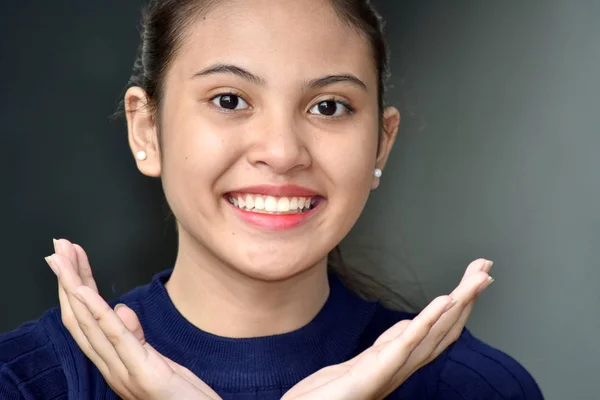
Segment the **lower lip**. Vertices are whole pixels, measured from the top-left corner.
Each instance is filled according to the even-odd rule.
[[[249,224],[264,229],[278,231],[288,230],[299,227],[315,214],[322,205],[322,200],[317,201],[313,208],[306,212],[294,214],[273,214],[259,213],[243,210],[226,201],[229,206],[233,208],[242,219]]]

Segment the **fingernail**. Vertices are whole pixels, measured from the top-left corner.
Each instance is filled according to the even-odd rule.
[[[45,257],[45,260],[51,269],[55,274],[58,278],[59,276],[59,271],[57,267],[54,264],[52,260],[52,256],[47,256],[49,257]]]
[[[489,260],[484,260],[482,264],[480,265],[479,270],[480,271],[489,272],[489,271],[493,265],[493,261]]]
[[[451,298],[450,302],[447,305],[444,311],[445,312],[449,311],[450,309],[454,307],[457,303],[456,299],[452,298]]]
[[[57,252],[57,250],[58,240],[57,240],[53,238],[52,241],[53,239],[53,245],[55,253]]]
[[[120,308],[124,307],[124,304],[118,303],[120,304],[117,304],[114,308],[115,312]]]
[[[488,276],[487,280],[480,286],[477,293],[481,293],[482,292],[490,286],[495,280],[490,276]]]

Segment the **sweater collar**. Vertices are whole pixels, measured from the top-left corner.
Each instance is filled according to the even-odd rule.
[[[134,309],[140,318],[147,340],[160,353],[187,367],[214,389],[229,391],[256,390],[270,388],[288,388],[321,368],[346,361],[356,354],[361,336],[375,312],[376,304],[365,301],[348,290],[336,275],[329,274],[330,295],[322,308],[312,321],[300,329],[284,334],[244,339],[234,339],[217,336],[200,330],[185,319],[174,306],[164,286],[171,274],[172,269],[156,275]]]

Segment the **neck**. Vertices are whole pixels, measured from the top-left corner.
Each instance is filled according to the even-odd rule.
[[[223,337],[238,338],[260,337],[286,333],[296,330],[306,325],[317,315],[329,296],[326,258],[301,273],[283,280],[267,281],[254,278],[244,274],[234,267],[219,261],[205,249],[199,248],[195,242],[180,231],[179,252],[173,273],[165,286],[172,301],[180,313],[191,323],[203,331]]]

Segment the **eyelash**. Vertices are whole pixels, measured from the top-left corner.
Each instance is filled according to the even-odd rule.
[[[343,99],[335,97],[323,99],[313,104],[309,108],[309,110],[322,103],[327,102],[334,102],[341,105],[346,109],[346,114],[339,116],[321,116],[330,119],[339,119],[343,118],[347,115],[351,115],[356,112],[355,108],[347,101]],[[214,101],[220,97],[227,96],[234,96],[239,98],[251,107],[241,94],[237,93],[233,91],[228,91],[217,94],[208,100],[210,104],[221,112],[229,113],[233,113],[247,110],[230,110],[213,104]]]
[[[348,102],[345,100],[337,98],[333,98],[324,100],[317,103],[315,104],[319,104],[322,102],[333,101],[340,104],[346,108],[347,112],[351,115],[355,113],[356,111],[354,107]]]
[[[233,91],[228,91],[220,93],[219,93],[215,95],[211,98],[208,101],[211,106],[216,108],[218,111],[226,113],[233,113],[241,111],[247,111],[245,110],[231,110],[218,106],[214,104],[214,101],[220,97],[228,96],[237,97],[243,100],[250,107],[249,103],[246,101],[242,95]]]

